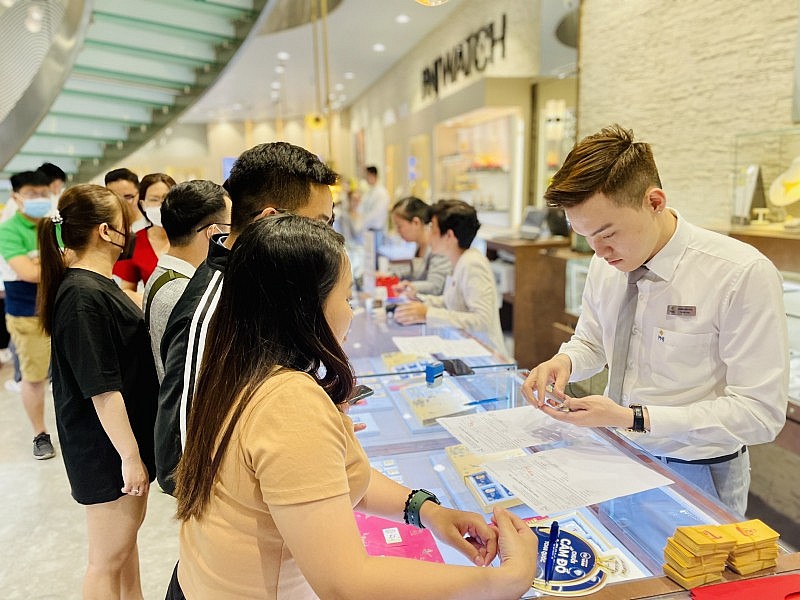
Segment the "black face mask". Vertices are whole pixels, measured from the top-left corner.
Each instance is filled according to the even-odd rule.
[[[115,229],[109,226],[109,229],[124,236],[125,240],[124,246],[111,241],[109,243],[123,250],[117,260],[128,260],[132,258],[135,246],[136,236],[131,233],[126,234]]]

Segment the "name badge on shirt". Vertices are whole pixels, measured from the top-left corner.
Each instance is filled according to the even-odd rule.
[[[697,312],[696,306],[669,305],[667,307],[667,316],[696,316]]]

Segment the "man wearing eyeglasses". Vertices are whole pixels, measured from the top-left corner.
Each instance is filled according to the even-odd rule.
[[[234,164],[225,185],[232,202],[230,234],[212,237],[207,258],[198,268],[171,314],[160,345],[165,374],[160,389],[155,434],[157,477],[162,489],[171,494],[174,490],[173,472],[181,456],[185,430],[196,380],[205,347],[207,328],[218,302],[229,252],[238,236],[255,220],[280,212],[287,211],[333,224],[333,201],[329,186],[336,182],[337,175],[309,151],[285,142],[260,144],[244,152]]]
[[[123,200],[128,212],[129,222],[133,224],[131,229],[135,232],[143,228],[147,223],[138,206],[139,192],[139,178],[134,172],[126,168],[120,168],[107,172],[104,178],[105,186]]]
[[[145,322],[148,328],[159,382],[164,379],[164,368],[160,352],[160,345],[170,314],[186,288],[196,269],[206,258],[212,236],[230,233],[231,201],[223,187],[211,181],[197,180],[178,184],[167,193],[160,207],[160,221],[170,242],[170,249],[158,259],[158,263],[144,290],[143,307]]]

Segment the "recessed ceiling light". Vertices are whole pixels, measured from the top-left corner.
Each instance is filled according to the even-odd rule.
[[[232,109],[237,111],[242,109],[243,107],[244,106],[240,103],[233,103],[231,107]]]
[[[278,74],[283,74],[285,71],[286,70],[284,66],[282,65],[277,65],[274,70],[275,73]]]
[[[336,83],[338,84],[335,84],[334,88],[336,91],[340,91],[344,90],[344,84],[340,83]]]
[[[404,14],[398,14],[395,19],[396,23],[401,24],[406,24],[410,22],[410,18],[408,15]]]
[[[384,52],[386,49],[385,45],[381,43],[374,43],[372,47],[373,51],[378,52]]]
[[[350,80],[354,79],[355,78],[355,74],[352,72],[345,72],[343,75],[345,79]]]
[[[420,4],[421,4],[425,6],[437,6],[445,3],[449,0],[415,0]]]
[[[346,101],[347,97],[345,94],[340,94],[338,98],[339,102],[343,102]]]
[[[285,51],[281,51],[277,53],[277,59],[281,61],[285,61],[289,60],[290,56],[291,55],[287,52]]]
[[[270,86],[272,90],[279,90],[281,87],[281,83],[277,81],[273,81]]]

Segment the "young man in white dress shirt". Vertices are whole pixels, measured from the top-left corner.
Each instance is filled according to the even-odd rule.
[[[594,250],[575,334],[553,358],[534,368],[522,388],[527,399],[558,420],[585,426],[609,426],[627,430],[634,441],[742,516],[745,512],[750,478],[747,445],[772,442],[784,424],[788,398],[788,337],[780,274],[769,260],[748,244],[691,225],[668,205],[649,144],[634,141],[632,132],[615,125],[577,143],[544,195],[550,205],[563,207],[574,231],[584,236]],[[584,380],[608,364],[611,378],[605,395],[565,400],[569,411],[556,410],[542,402],[548,383],[562,399],[567,382]],[[616,329],[629,285],[634,308],[632,323],[619,329],[631,333],[626,358],[614,362]],[[642,279],[629,284],[627,274],[646,266]]]

